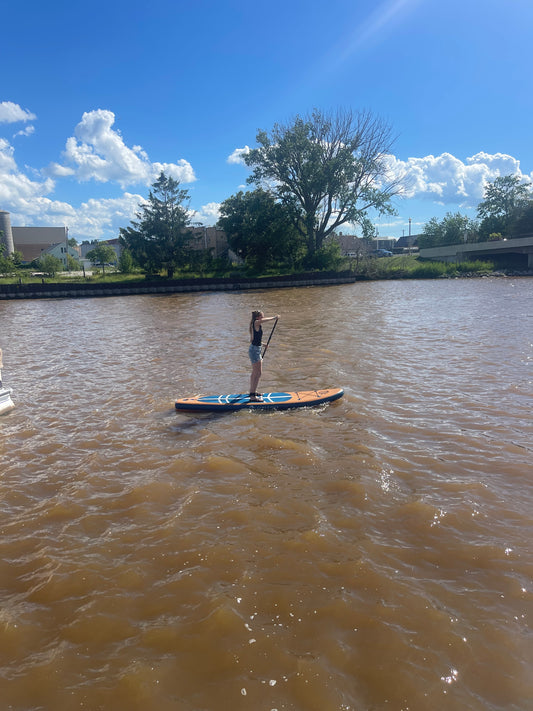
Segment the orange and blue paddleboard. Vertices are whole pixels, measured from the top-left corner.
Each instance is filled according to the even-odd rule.
[[[183,411],[194,411],[215,412],[232,411],[244,409],[253,409],[266,410],[270,409],[281,410],[314,406],[333,401],[342,397],[344,392],[341,388],[329,389],[293,392],[280,392],[264,393],[260,402],[250,400],[249,394],[238,394],[197,396],[178,399],[175,404],[176,410]]]

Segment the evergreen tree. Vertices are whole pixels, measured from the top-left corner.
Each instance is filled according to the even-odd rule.
[[[190,219],[187,209],[184,204],[189,198],[188,191],[180,188],[180,182],[162,173],[153,184],[147,202],[139,206],[140,210],[136,215],[136,221],[132,221],[130,226],[120,229],[122,245],[127,248],[137,264],[149,274],[156,274],[164,269],[169,277],[173,277],[175,271],[186,259],[188,243],[191,239],[191,233],[189,229]]]

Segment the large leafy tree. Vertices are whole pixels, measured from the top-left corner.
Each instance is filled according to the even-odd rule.
[[[484,194],[484,200],[477,206],[477,214],[480,220],[480,235],[486,239],[491,233],[499,233],[508,235],[512,224],[518,220],[532,196],[530,186],[520,182],[519,176],[508,175],[498,177],[492,182],[487,184]]]
[[[450,213],[449,211],[441,221],[434,217],[424,225],[423,232],[418,239],[418,243],[419,247],[424,248],[458,244],[468,240],[471,235],[475,235],[476,231],[476,224],[466,216],[459,213]]]
[[[172,277],[177,267],[185,261],[188,245],[191,239],[191,233],[189,229],[190,219],[187,207],[189,196],[188,191],[180,188],[180,182],[161,172],[160,177],[152,184],[147,202],[142,204],[135,220],[126,228],[121,228],[120,233],[123,246],[127,248],[136,262],[148,273],[157,273],[162,270],[166,271],[168,276]]]
[[[260,129],[256,138],[258,145],[245,156],[245,161],[252,170],[249,182],[269,186],[281,200],[300,215],[295,224],[307,241],[308,253],[312,255],[322,248],[327,237],[344,223],[361,224],[366,219],[368,210],[373,209],[380,214],[394,214],[389,198],[401,191],[399,181],[388,177],[387,159],[392,143],[389,127],[367,112],[356,113],[340,110],[333,114],[328,114],[316,109],[306,117],[297,116],[288,124],[275,124],[270,134]]]
[[[227,199],[221,204],[218,224],[226,233],[229,245],[234,252],[240,256],[251,266],[259,270],[275,264],[294,264],[304,252],[303,239],[294,224],[295,220],[288,206],[276,201],[271,193],[260,188],[250,192],[240,192]]]

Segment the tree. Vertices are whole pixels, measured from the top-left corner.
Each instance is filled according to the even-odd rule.
[[[418,244],[420,248],[424,248],[457,244],[467,241],[472,233],[476,232],[477,227],[475,223],[467,217],[458,213],[452,213],[448,212],[440,222],[435,216],[427,223],[424,226],[422,235],[418,239]]]
[[[524,203],[519,212],[514,219],[511,220],[509,227],[510,235],[517,237],[524,236],[533,234],[533,199]]]
[[[118,265],[119,269],[121,273],[127,274],[132,272],[134,267],[133,259],[129,249],[123,248],[120,255]]]
[[[254,170],[247,181],[259,185],[269,184],[274,193],[300,217],[295,224],[306,239],[309,254],[313,255],[322,248],[327,237],[344,223],[361,224],[368,210],[374,209],[380,214],[394,214],[389,199],[400,191],[399,180],[388,178],[387,157],[392,145],[389,128],[369,113],[365,112],[355,114],[350,111],[340,111],[331,116],[315,108],[311,114],[304,117],[296,116],[288,125],[275,124],[270,134],[260,129],[256,138],[259,147],[251,150],[245,157],[246,164]]]
[[[67,261],[67,267],[69,271],[77,271],[81,269],[81,265],[79,261],[71,255],[67,253],[66,257]]]
[[[241,191],[227,199],[221,204],[218,224],[226,233],[229,245],[233,251],[244,259],[251,266],[258,270],[277,264],[294,264],[302,255],[303,239],[294,225],[295,220],[288,206],[276,201],[272,193],[259,188],[253,191],[245,193]]]
[[[148,273],[158,273],[162,268],[167,271],[168,277],[172,277],[176,269],[186,258],[187,248],[192,233],[187,229],[190,223],[190,219],[187,208],[182,204],[189,199],[188,191],[180,188],[180,182],[162,173],[154,183],[150,191],[147,203],[140,205],[140,210],[136,215],[137,220],[132,222],[130,227],[119,229],[123,246],[127,247],[135,261]]]
[[[4,254],[6,250],[5,245],[0,242],[0,273],[7,273],[11,271],[13,267],[13,263],[9,257],[5,257]],[[2,233],[0,230],[0,237]]]
[[[485,187],[484,200],[477,206],[477,215],[481,221],[479,230],[482,238],[486,239],[490,234],[499,232],[505,235],[509,234],[512,223],[518,220],[532,196],[530,186],[520,182],[519,176],[508,175],[499,177]]]
[[[22,266],[23,256],[22,252],[16,250],[6,256],[7,249],[5,245],[0,242],[0,273],[10,273],[18,269]],[[0,230],[0,237],[4,233]]]
[[[41,271],[53,278],[58,271],[63,271],[63,264],[59,258],[51,254],[44,254],[38,261],[39,266]]]
[[[101,266],[104,274],[105,274],[105,266],[106,264],[115,262],[117,258],[116,253],[112,246],[105,242],[101,242],[94,248],[87,253],[86,256],[93,264]]]

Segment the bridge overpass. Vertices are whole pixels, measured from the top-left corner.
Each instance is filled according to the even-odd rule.
[[[437,261],[454,262],[473,261],[471,260],[496,258],[501,255],[523,255],[524,269],[533,270],[533,235],[523,237],[484,242],[468,243],[468,242],[446,246],[420,249],[419,254],[421,258]]]

